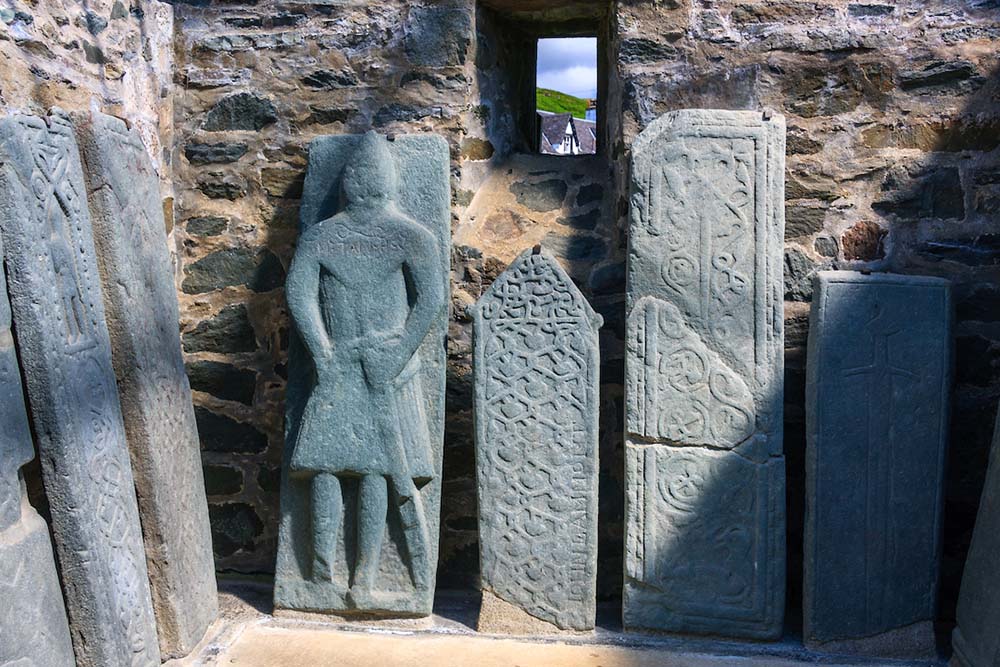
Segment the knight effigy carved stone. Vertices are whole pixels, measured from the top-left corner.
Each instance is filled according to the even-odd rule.
[[[831,650],[889,655],[934,655],[933,624],[941,543],[942,502],[951,364],[951,310],[948,281],[937,278],[833,271],[821,273],[815,278],[808,345],[807,382],[806,517],[804,539],[804,636],[807,644]]]
[[[544,632],[548,630],[591,631],[595,625],[598,498],[599,330],[602,321],[551,254],[529,250],[519,256],[493,283],[474,308],[474,396],[482,600],[478,630],[488,632]]]
[[[433,135],[386,138],[371,132],[362,136],[323,137],[311,143],[301,215],[301,231],[285,290],[296,334],[290,351],[280,533],[274,599],[276,607],[321,612],[426,615],[431,612],[436,568],[441,476],[450,235],[449,154],[446,141]]]
[[[995,424],[989,464],[972,540],[963,575],[956,616],[957,625],[953,632],[954,664],[958,667],[1000,667],[1000,556],[1000,413]]]
[[[11,314],[3,271],[0,267],[0,602],[0,665],[73,665],[73,654],[66,614],[46,523],[28,503],[20,469],[35,457],[26,411],[20,375],[11,328]]]
[[[627,302],[626,393],[626,482],[624,620],[625,628],[755,638],[776,638],[782,632],[785,585],[785,492],[782,435],[783,360],[782,271],[784,212],[784,119],[743,111],[684,110],[665,115],[645,128],[633,145]]]
[[[0,221],[15,330],[49,504],[77,667],[147,667],[161,664],[134,487],[113,367],[80,158],[69,119],[57,111],[45,119],[17,114],[0,122]]]
[[[217,614],[217,595],[208,512],[192,398],[180,348],[178,305],[169,256],[158,177],[138,134],[118,118],[92,112],[73,116],[85,168],[93,229],[116,376],[136,486],[161,655],[165,658],[184,656],[193,649]]]

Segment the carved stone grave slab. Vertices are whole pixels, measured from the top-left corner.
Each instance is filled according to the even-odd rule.
[[[69,119],[56,111],[45,119],[17,114],[0,121],[0,220],[16,334],[43,472],[78,667],[142,667],[160,664],[156,633],[134,487],[111,357],[79,152]]]
[[[274,598],[276,608],[354,614],[429,615],[432,606],[438,544],[450,243],[449,151],[445,140],[433,135],[385,137],[370,134],[323,137],[312,141],[301,211],[301,233],[285,289],[296,333],[290,349],[279,543]]]
[[[591,631],[595,624],[598,499],[599,330],[602,321],[554,258],[547,253],[527,250],[496,279],[474,308],[474,334],[475,420],[481,576],[485,605],[479,619],[479,631],[504,632],[557,630]],[[519,625],[520,614],[527,614],[531,622]]]
[[[808,346],[807,381],[806,517],[804,539],[804,631],[807,644],[834,650],[886,655],[934,653],[933,627],[939,560],[944,464],[951,365],[951,310],[948,281],[935,278],[835,271],[819,273],[815,279]]]
[[[84,164],[92,223],[119,393],[138,497],[161,655],[165,658],[184,656],[193,649],[217,614],[217,594],[208,511],[192,399],[180,349],[178,305],[169,255],[157,174],[139,136],[120,119],[98,113],[73,115]]]
[[[952,634],[955,663],[961,667],[1000,667],[1000,566],[1000,414],[998,412],[990,455],[990,460],[969,553],[965,564],[957,611],[957,625]]]
[[[73,654],[66,614],[46,523],[28,503],[19,469],[35,457],[26,411],[20,375],[11,329],[11,315],[4,274],[0,267],[0,665],[73,665]]]
[[[687,110],[669,113],[650,124],[633,143],[627,304],[626,393],[626,530],[623,617],[625,628],[755,638],[776,638],[782,631],[785,583],[785,499],[782,448],[783,346],[782,294],[784,119],[753,112]]]

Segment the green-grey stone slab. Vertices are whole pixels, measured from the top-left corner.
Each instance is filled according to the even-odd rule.
[[[275,607],[344,614],[425,615],[431,613],[438,546],[450,244],[449,152],[445,140],[435,135],[396,136],[392,140],[371,134],[321,137],[312,141],[301,209],[300,238],[286,287],[296,332],[291,343],[286,408],[286,439],[281,486],[281,515],[274,595]],[[344,190],[369,190],[389,178],[392,170],[396,173],[395,211],[377,208],[365,215],[336,216],[354,202]],[[313,308],[322,325],[307,329],[314,340],[328,339],[332,361],[326,366],[337,380],[318,381],[315,360],[302,341],[302,316]],[[387,360],[405,346],[392,343],[419,334],[423,338],[398,375],[363,350],[380,350]],[[370,518],[378,502],[367,502],[368,512],[358,513],[360,486],[378,490],[380,478],[387,480],[388,494],[386,521]],[[404,284],[416,304],[433,308],[429,329],[403,326],[407,307],[398,305]],[[369,586],[357,560],[359,536],[374,539],[381,533],[383,541],[379,557],[366,559],[376,571]],[[397,338],[380,341],[369,338],[391,327]],[[320,287],[303,290],[318,274]],[[343,290],[336,284],[339,278],[352,286]],[[338,512],[335,500],[338,489],[343,510]]]
[[[748,111],[686,110],[668,113],[650,124],[632,145],[630,232],[627,284],[625,572],[623,618],[626,629],[767,639],[781,636],[785,587],[785,490],[782,440],[783,334],[784,120]]]
[[[136,485],[161,656],[165,659],[184,656],[193,649],[217,614],[217,593],[208,512],[192,398],[180,349],[178,304],[169,255],[157,174],[137,132],[115,117],[93,112],[74,115],[73,120],[83,159],[99,269],[116,376]]]
[[[8,274],[8,285],[17,341],[40,456],[75,654],[78,667],[146,667],[160,664],[155,625],[133,481],[111,355],[80,158],[69,119],[57,111],[45,118],[15,114],[0,121],[0,225]]]
[[[1000,667],[1000,414],[998,412],[990,455],[990,460],[969,553],[965,565],[957,610],[957,625],[952,634],[955,661],[962,667]]]
[[[74,660],[67,619],[47,526],[27,500],[20,468],[35,458],[11,328],[11,315],[4,274],[0,267],[0,602],[0,665],[73,666]]]
[[[590,631],[595,625],[598,512],[599,329],[603,321],[551,254],[529,250],[521,254],[492,284],[474,307],[474,395],[481,577],[481,588],[540,620],[564,630]]]
[[[843,651],[890,655],[934,653],[933,627],[941,543],[942,498],[951,369],[951,311],[949,283],[941,278],[831,271],[815,277],[808,346],[807,383],[806,518],[804,544],[804,630],[806,643]]]

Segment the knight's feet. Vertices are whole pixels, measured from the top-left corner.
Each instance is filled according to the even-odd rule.
[[[325,559],[317,557],[313,559],[312,570],[312,580],[319,582],[331,582],[333,579],[333,569],[331,564]]]

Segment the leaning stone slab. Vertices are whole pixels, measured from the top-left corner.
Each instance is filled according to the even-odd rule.
[[[953,632],[954,663],[959,667],[1000,667],[1000,413],[998,413],[984,490],[981,499],[972,541],[964,570],[957,611],[957,625]]]
[[[43,472],[78,667],[159,665],[160,660],[134,488],[111,357],[84,183],[77,146],[69,120],[57,111],[46,119],[19,115],[0,120],[0,220],[16,334]]]
[[[26,411],[20,375],[11,329],[11,315],[4,274],[0,267],[0,665],[72,666],[74,661],[67,619],[46,524],[28,502],[19,469],[35,457]]]
[[[217,613],[217,595],[209,520],[192,399],[180,349],[177,299],[169,257],[157,174],[137,133],[117,118],[98,113],[74,115],[74,122],[85,168],[91,216],[115,370],[136,485],[161,656],[165,659],[185,655],[194,648]]]
[[[627,291],[626,406],[626,530],[623,617],[625,628],[752,638],[777,638],[782,632],[785,584],[785,493],[782,439],[783,353],[782,298],[784,119],[751,112],[687,110],[667,114],[646,127],[633,144],[629,264]]]
[[[808,645],[837,651],[878,655],[918,655],[934,653],[933,627],[939,562],[943,483],[951,362],[951,310],[948,281],[935,278],[833,271],[821,273],[815,278],[808,347],[807,382],[806,517],[804,539],[804,637]]]
[[[365,135],[323,137],[312,141],[301,211],[301,232],[285,289],[296,333],[290,349],[278,556],[273,599],[277,608],[345,614],[427,615],[431,612],[438,544],[450,242],[449,152],[445,140],[433,135],[401,136],[391,140],[371,132]]]
[[[595,621],[598,499],[599,331],[602,321],[554,258],[548,252],[527,250],[495,281],[474,307],[474,334],[475,420],[481,576],[485,608],[499,613],[480,613],[479,631],[490,632],[573,630],[593,630]],[[506,604],[513,607],[510,613],[500,613]],[[513,623],[525,613],[527,623]]]

